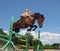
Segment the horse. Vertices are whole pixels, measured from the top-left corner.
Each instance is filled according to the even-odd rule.
[[[23,18],[22,22],[20,19],[14,22],[13,25],[13,29],[12,30],[18,33],[20,30],[21,29],[30,27],[30,28],[26,30],[28,31],[32,31],[36,30],[37,26],[35,25],[34,24],[37,19],[38,24],[40,28],[44,25],[43,24],[45,18],[42,14],[38,13],[33,13],[35,14],[31,14],[31,18],[27,17],[29,16]],[[32,18],[34,19],[31,19]],[[34,29],[33,30],[33,28],[34,28]]]

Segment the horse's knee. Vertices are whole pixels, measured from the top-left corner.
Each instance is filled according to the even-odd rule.
[[[13,31],[15,31],[17,33],[20,31],[19,28],[13,28],[12,32]]]
[[[17,34],[19,32],[19,28],[16,28],[15,31]]]

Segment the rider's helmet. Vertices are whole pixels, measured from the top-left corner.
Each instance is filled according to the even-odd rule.
[[[27,10],[25,11],[30,13],[31,11],[29,9],[25,9]]]

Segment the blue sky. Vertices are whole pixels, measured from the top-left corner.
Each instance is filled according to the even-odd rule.
[[[42,28],[41,28],[41,31],[49,31],[50,32],[60,33],[59,29],[60,30],[60,23],[59,22],[60,22],[60,1],[59,0],[0,0],[0,27],[3,28],[4,30],[9,30],[10,18],[11,18],[11,16],[14,16],[14,21],[17,20],[20,18],[20,14],[22,14],[25,11],[25,9],[27,9],[27,8],[30,9],[32,13],[38,12],[44,15],[45,16],[45,20]],[[37,23],[36,23],[37,24]],[[38,26],[38,25],[37,25]],[[39,28],[39,27],[38,28]]]
[[[43,26],[41,29],[39,27],[36,29],[36,33],[38,30],[41,30],[41,32],[47,32],[56,33],[60,34],[60,22],[59,24],[60,20],[60,0],[0,0],[0,28],[3,28],[4,32],[5,30],[9,31],[10,21],[11,16],[14,16],[14,21],[18,20],[20,18],[20,14],[22,14],[25,10],[26,9],[30,9],[31,10],[31,14],[32,13],[38,12],[44,15],[45,19]],[[38,26],[37,22],[34,24]]]

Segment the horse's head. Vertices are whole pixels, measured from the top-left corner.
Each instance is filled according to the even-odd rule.
[[[43,15],[39,13],[35,13],[34,15],[35,19],[37,19],[40,29],[43,25],[44,19],[45,19]]]

